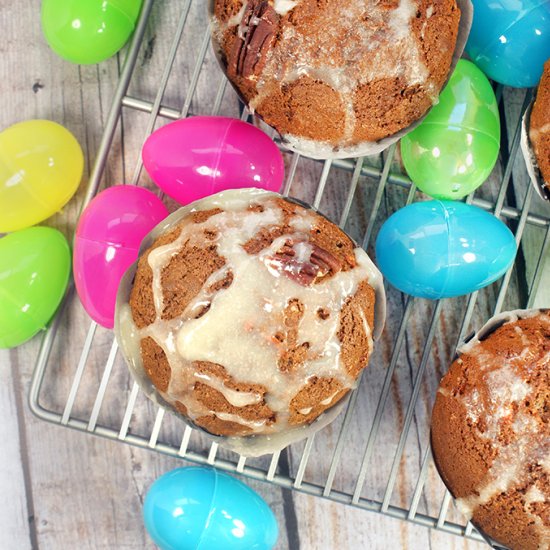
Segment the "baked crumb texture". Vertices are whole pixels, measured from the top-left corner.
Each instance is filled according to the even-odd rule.
[[[458,507],[484,532],[499,542],[515,550],[548,549],[550,544],[550,316],[544,312],[536,316],[507,323],[464,353],[452,365],[440,385],[432,416],[432,448],[437,467],[445,483],[455,498]]]
[[[537,161],[537,163],[548,191],[550,192],[550,59],[544,64],[544,71],[538,87],[535,103],[531,112],[529,136]]]
[[[374,292],[369,282],[370,269],[364,253],[336,226],[318,214],[276,196],[270,196],[238,211],[218,208],[193,213],[156,241],[140,258],[130,298],[132,316],[140,337],[140,349],[145,371],[164,399],[174,408],[211,433],[226,436],[273,433],[310,423],[347,393],[366,364],[372,349],[371,331],[374,323]]]
[[[229,77],[253,110],[282,135],[328,143],[336,149],[379,140],[403,129],[422,116],[435,101],[448,75],[456,43],[461,12],[454,0],[250,0],[215,0],[213,36],[221,46],[223,60]]]

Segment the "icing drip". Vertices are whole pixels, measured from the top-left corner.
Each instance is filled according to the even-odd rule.
[[[221,393],[230,404],[236,407],[243,407],[256,404],[261,403],[262,397],[260,393],[256,392],[242,392],[229,388],[218,378],[210,376],[197,372],[193,373],[197,379]]]
[[[246,2],[245,4],[244,2],[241,8],[237,14],[233,16],[228,20],[226,28],[231,28],[231,27],[240,25],[244,15],[246,6]]]
[[[524,470],[526,465],[525,457],[541,457],[548,452],[547,441],[536,441],[533,435],[538,432],[530,431],[513,442],[501,448],[499,453],[487,474],[485,484],[477,490],[477,494],[470,495],[456,500],[456,505],[468,518],[472,518],[476,508],[487,503],[500,493],[508,491],[525,474]]]
[[[531,127],[529,133],[529,134],[531,141],[537,141],[540,136],[550,132],[550,123],[548,123],[543,125],[543,126],[539,128],[535,128]]]
[[[298,5],[300,0],[274,0],[273,5],[275,10],[278,14],[283,16],[286,15]]]
[[[433,13],[433,5],[430,5],[426,10],[426,19],[423,24],[422,26],[421,33],[421,37],[424,38],[425,34],[425,30],[427,26],[428,22],[428,20],[432,17]]]
[[[283,25],[281,38],[267,56],[266,64],[256,83],[257,94],[250,102],[251,109],[255,110],[274,90],[274,86],[290,84],[305,76],[328,85],[340,94],[345,118],[345,127],[342,143],[346,144],[352,141],[356,124],[354,97],[358,87],[380,79],[402,78],[407,86],[421,85],[429,90],[430,95],[434,95],[433,85],[427,81],[429,75],[411,27],[411,19],[416,15],[417,5],[416,0],[401,0],[396,8],[388,10],[373,1],[340,0],[326,5],[317,14],[314,26],[308,26],[306,34],[299,28],[290,24]],[[296,137],[284,135],[291,142]]]
[[[248,427],[254,432],[262,431],[266,423],[266,420],[256,421],[252,421],[244,419],[238,415],[229,413],[217,412],[216,415],[220,420],[237,423]]]
[[[505,365],[501,368],[490,372],[486,376],[486,382],[489,389],[489,401],[487,405],[483,400],[478,390],[474,389],[462,398],[467,411],[467,417],[475,423],[482,419],[484,424],[484,431],[480,432],[480,436],[488,439],[495,440],[499,434],[501,420],[510,417],[514,411],[514,405],[520,403],[530,392],[530,386],[516,374],[509,365]],[[515,421],[517,427],[526,426],[531,419],[518,414]],[[479,363],[482,369],[492,364],[486,359]]]
[[[545,525],[540,515],[536,514],[532,510],[531,504],[543,503],[547,504],[547,500],[545,495],[536,485],[532,485],[525,495],[525,509],[528,515],[533,521],[536,529],[539,535],[539,550],[549,550],[550,546],[550,528]]]
[[[274,240],[271,245],[255,254],[249,254],[242,246],[262,230],[283,224],[282,210],[269,193],[254,200],[264,208],[259,212],[249,209],[247,200],[235,195],[220,201],[210,200],[203,209],[219,207],[224,210],[199,224],[187,219],[181,223],[181,233],[175,241],[155,249],[147,256],[153,275],[152,285],[156,317],[155,322],[140,330],[134,328],[137,341],[150,336],[163,350],[172,370],[167,390],[159,393],[165,401],[173,406],[179,403],[185,406],[191,419],[214,414],[221,420],[234,422],[247,427],[253,433],[273,433],[288,429],[289,403],[312,377],[334,379],[339,385],[338,391],[321,401],[321,405],[330,405],[341,390],[354,387],[355,381],[347,372],[340,358],[341,345],[339,340],[340,312],[348,299],[356,293],[360,281],[368,280],[372,285],[379,275],[363,249],[354,250],[357,266],[347,271],[340,271],[313,284],[300,284],[297,273],[274,268],[273,257],[290,242],[294,243],[292,260],[300,264],[314,261],[315,247],[307,240],[318,216],[306,211],[290,219],[288,233]],[[217,235],[212,241],[219,256],[226,260],[224,265],[209,276],[199,292],[179,316],[171,320],[162,319],[164,308],[162,272],[184,246],[204,246],[204,232]],[[303,305],[303,311],[296,330],[296,345],[308,344],[305,359],[296,364],[291,372],[282,373],[278,362],[282,349],[277,333],[284,327],[285,312],[291,302],[296,300]],[[264,403],[275,414],[276,422],[265,419],[251,420],[239,414],[213,411],[197,399],[194,390],[197,381],[219,392],[231,406],[240,408]],[[198,361],[222,366],[233,383],[258,386],[266,391],[239,391],[230,387],[219,377],[196,367]],[[368,342],[369,353],[372,349],[371,329],[362,311],[358,311]],[[218,283],[226,279],[229,273],[232,277],[230,286],[212,289]],[[318,310],[329,310],[329,316],[319,316]],[[308,415],[312,408],[303,408],[299,413]]]
[[[325,399],[320,402],[321,405],[329,405],[333,400],[336,396],[338,392],[337,392]]]

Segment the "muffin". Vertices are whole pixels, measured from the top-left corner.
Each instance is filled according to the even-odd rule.
[[[367,254],[334,224],[313,211],[273,193],[257,190],[224,191],[175,212],[139,258],[127,304],[117,303],[118,332],[130,361],[137,361],[163,404],[212,435],[228,437],[271,436],[311,424],[326,410],[334,407],[356,384],[357,376],[367,364],[373,347],[374,316],[383,317],[384,300],[380,276]]]
[[[508,320],[494,330],[494,324],[487,325],[481,338],[475,338],[459,350],[460,355],[441,382],[433,411],[431,432],[433,455],[440,474],[456,501],[457,505],[480,530],[510,548],[523,550],[548,549],[550,543],[550,311],[520,311],[508,315]]]
[[[550,193],[550,59],[544,64],[544,71],[540,82],[538,88],[535,102],[532,109],[530,118],[529,137],[537,162],[543,180],[546,186],[547,193]]]
[[[405,128],[424,115],[436,100],[448,76],[458,36],[460,11],[455,0],[214,0],[212,34],[226,73],[249,107],[269,125],[276,129],[291,147],[326,152],[350,148],[365,142],[376,142]]]

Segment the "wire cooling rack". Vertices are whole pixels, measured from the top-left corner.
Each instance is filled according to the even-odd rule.
[[[407,297],[388,287],[388,318],[385,333],[345,411],[330,427],[280,453],[249,460],[222,449],[149,402],[131,379],[111,333],[93,323],[85,327],[81,305],[72,289],[45,336],[33,374],[29,397],[31,409],[38,417],[57,424],[236,473],[455,534],[481,540],[482,536],[454,510],[451,498],[436,474],[429,447],[429,418],[438,382],[452,359],[457,342],[492,315],[506,309],[532,306],[550,243],[550,216],[534,212],[531,188],[519,150],[521,116],[531,97],[531,92],[515,94],[496,87],[502,122],[502,147],[499,161],[488,183],[466,199],[501,218],[513,231],[520,250],[515,264],[501,280],[486,289],[463,298],[435,302]],[[143,141],[160,123],[194,114],[223,114],[248,119],[248,114],[221,73],[210,48],[203,0],[182,0],[180,14],[164,13],[162,4],[147,0],[127,54],[86,194],[85,205],[99,189],[112,156],[119,154],[117,127]],[[287,174],[283,192],[311,203],[346,230],[371,253],[373,236],[391,212],[422,197],[400,169],[396,145],[382,156],[318,162],[285,151]],[[140,159],[136,159],[133,177],[126,183],[148,185]],[[165,42],[159,59],[150,52],[159,36]],[[68,342],[78,355],[68,354]]]

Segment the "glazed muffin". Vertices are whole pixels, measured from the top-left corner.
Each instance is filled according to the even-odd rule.
[[[436,100],[449,72],[458,34],[460,11],[455,0],[215,0],[212,34],[228,77],[252,110],[280,133],[288,144],[297,148],[328,151],[352,147],[365,142],[374,142],[396,133],[424,115]]]
[[[221,193],[194,203],[175,215],[178,221],[170,224],[139,259],[129,299],[130,321],[140,365],[162,398],[163,403],[209,433],[220,436],[272,435],[312,423],[319,415],[339,402],[354,386],[372,351],[376,287],[381,287],[379,273],[363,250],[356,247],[347,235],[324,217],[276,194],[258,190],[240,190]],[[125,311],[117,306],[117,316]]]
[[[511,316],[502,326],[481,340],[474,339],[460,350],[460,355],[441,382],[432,416],[432,448],[435,461],[442,478],[456,500],[457,505],[480,530],[510,548],[525,550],[548,549],[550,544],[550,316],[548,311],[523,312]]]
[[[537,163],[543,179],[546,185],[547,192],[550,193],[550,59],[544,64],[544,71],[538,87],[536,99],[531,112],[529,132],[529,138],[536,157]]]

